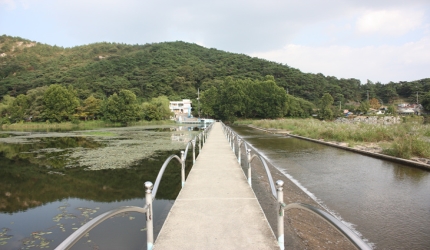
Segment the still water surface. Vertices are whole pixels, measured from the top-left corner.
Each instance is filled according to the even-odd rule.
[[[390,162],[327,146],[294,138],[269,134],[246,127],[239,126],[233,129],[268,158],[270,162],[286,175],[298,182],[309,194],[314,195],[321,204],[354,228],[377,249],[430,249],[430,172],[396,163]]]
[[[167,157],[172,154],[179,154],[179,150],[184,149],[187,141],[197,134],[198,129],[190,127],[157,128],[131,127],[107,129],[100,131],[73,132],[59,134],[53,133],[5,133],[0,144],[0,249],[53,249],[67,237],[83,224],[103,213],[121,206],[145,206],[143,182],[147,181],[154,182],[160,168]],[[127,213],[108,220],[94,229],[76,245],[73,249],[146,249],[146,229],[145,216],[137,213]],[[154,230],[157,235],[180,189],[180,163],[170,163],[164,175],[154,203]],[[92,162],[71,158],[75,153],[79,153],[81,159],[88,155],[100,162],[110,157],[107,153],[118,153],[118,157],[139,159],[127,165],[114,169],[87,170],[92,166],[82,167],[79,162]],[[187,172],[190,170],[192,152],[190,147]],[[124,157],[120,152],[128,152]]]

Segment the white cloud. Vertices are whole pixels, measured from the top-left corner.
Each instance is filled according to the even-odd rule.
[[[423,37],[430,37],[430,0],[322,0],[269,0],[265,1],[229,0],[208,1],[190,0],[161,0],[157,1],[141,0],[0,0],[0,32],[33,40],[67,47],[103,41],[136,44],[181,40],[196,43],[230,52],[252,54],[268,59],[289,64],[304,71],[328,74],[348,78],[371,79],[383,81],[422,78],[430,64],[427,59],[430,48]],[[7,8],[16,8],[12,11],[2,11]],[[26,7],[30,7],[25,11],[16,11]],[[419,67],[422,73],[416,73]]]
[[[43,0],[0,0],[0,8],[2,4],[3,5],[6,5],[6,9],[10,11],[14,10],[18,8],[28,9],[31,5],[38,4],[38,2],[40,2]]]
[[[16,8],[16,4],[14,0],[0,0],[0,6],[5,5],[7,10],[12,10]]]
[[[359,17],[356,24],[356,28],[359,33],[368,34],[377,33],[385,35],[396,35],[398,36],[406,34],[406,33],[415,29],[422,25],[424,20],[424,12],[419,10],[379,10],[377,11],[366,11],[363,15]]]
[[[255,53],[251,55],[269,60],[287,64],[292,67],[297,68],[304,72],[321,73],[342,78],[356,78],[364,82],[368,79],[385,83],[392,81],[415,80],[429,77],[428,72],[423,69],[423,65],[430,66],[430,37],[426,37],[416,42],[409,43],[398,46],[369,46],[357,48],[346,46],[315,47],[292,44],[286,45],[283,49],[260,53]]]

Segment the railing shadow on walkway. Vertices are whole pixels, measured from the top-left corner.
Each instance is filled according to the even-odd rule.
[[[279,247],[284,250],[284,211],[294,209],[303,209],[321,218],[327,222],[337,231],[347,239],[358,249],[368,250],[366,249],[373,249],[344,224],[332,215],[320,209],[308,204],[298,203],[293,203],[286,205],[283,201],[283,188],[284,182],[281,180],[276,181],[276,186],[275,184],[265,158],[254,148],[255,154],[250,153],[252,146],[248,143],[228,126],[223,123],[223,131],[235,155],[237,147],[237,158],[240,166],[242,165],[241,152],[242,145],[245,148],[247,161],[246,162],[247,173],[246,176],[251,189],[252,187],[251,175],[252,169],[252,163],[255,159],[259,159],[265,170],[270,187],[273,198],[277,201],[279,209],[276,210],[277,216],[277,231],[276,235],[278,240]]]
[[[152,182],[148,181],[144,183],[145,191],[145,199],[146,203],[144,207],[130,206],[121,207],[104,213],[91,220],[78,229],[55,248],[57,250],[70,249],[84,236],[95,227],[106,220],[122,213],[129,212],[136,212],[146,214],[147,242],[147,249],[152,250],[154,242],[153,213],[152,204],[156,196],[158,188],[166,168],[171,161],[175,158],[181,165],[181,183],[183,188],[185,184],[185,165],[190,145],[193,151],[193,165],[195,164],[196,154],[196,142],[199,148],[199,152],[201,151],[212,128],[213,123],[188,142],[184,151],[181,151],[181,156],[172,155],[167,158],[163,164],[158,174],[154,184]]]

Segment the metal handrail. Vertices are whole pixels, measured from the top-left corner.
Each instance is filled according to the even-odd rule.
[[[157,192],[158,190],[159,185],[161,181],[161,179],[168,164],[173,159],[177,159],[181,165],[182,167],[183,161],[183,151],[181,151],[181,158],[180,158],[176,155],[171,155],[166,159],[161,168],[157,176],[154,186],[152,194],[152,198],[154,201]],[[181,176],[182,180],[182,188],[184,185],[184,178],[185,177]],[[181,170],[183,169],[181,166]]]
[[[365,242],[343,223],[330,214],[322,210],[308,204],[298,203],[291,203],[284,208],[285,210],[298,209],[303,209],[312,213],[318,216],[328,222],[334,228],[340,233],[349,239],[350,243],[351,241],[357,249],[371,249]]]
[[[118,214],[126,212],[133,212],[146,213],[148,209],[148,206],[143,207],[129,206],[125,206],[127,207],[122,207],[117,209],[111,210],[100,215],[90,221],[78,229],[61,243],[61,244],[56,247],[56,249],[69,249],[77,242],[87,233],[99,224],[112,217]]]
[[[193,147],[193,166],[195,162],[195,144],[198,137],[199,141],[199,149],[201,150],[204,145],[213,125],[213,123],[200,133],[187,143],[185,151],[181,151],[181,158],[174,154],[168,157],[163,164],[156,178],[155,185],[149,181],[145,182],[144,185],[146,189],[145,194],[145,198],[146,204],[143,208],[134,206],[123,207],[106,212],[89,221],[73,233],[55,248],[57,250],[69,249],[82,238],[85,234],[104,221],[118,214],[126,212],[137,212],[146,214],[147,238],[147,249],[152,250],[154,241],[153,234],[153,215],[152,204],[158,190],[158,188],[165,170],[168,164],[173,159],[177,159],[181,164],[181,170],[182,188],[185,183],[185,165],[186,157],[190,143]]]
[[[305,209],[317,215],[326,221],[349,240],[358,249],[373,249],[358,236],[338,219],[326,212],[308,204],[291,203],[287,206],[283,201],[283,188],[284,182],[281,180],[276,181],[276,188],[271,173],[267,165],[266,160],[259,152],[229,127],[222,123],[224,133],[234,153],[236,153],[234,147],[236,141],[238,145],[238,158],[239,164],[241,164],[240,155],[241,154],[240,147],[243,144],[245,148],[247,156],[248,173],[247,174],[248,182],[252,189],[251,176],[251,166],[252,162],[255,158],[259,158],[264,167],[268,178],[272,194],[278,202],[279,208],[277,211],[278,215],[277,226],[277,233],[279,248],[284,249],[284,209],[300,208]],[[256,153],[252,155],[248,146],[253,148]]]
[[[252,160],[256,158],[260,159],[260,160],[264,167],[269,181],[269,184],[271,188],[272,194],[275,199],[277,198],[277,194],[274,182],[272,176],[265,160],[262,156],[258,154],[256,155],[254,154],[251,158],[251,151],[249,148],[247,151],[248,159],[249,168],[248,166],[249,172],[248,179],[251,186],[251,172],[250,172]]]

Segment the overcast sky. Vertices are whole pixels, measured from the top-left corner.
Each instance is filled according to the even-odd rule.
[[[104,41],[131,44],[140,44],[179,40],[199,44],[206,47],[237,53],[241,53],[289,65],[304,72],[321,73],[342,78],[358,78],[364,83],[369,79],[374,82],[409,81],[430,77],[430,0],[239,0],[219,0],[215,1],[193,0],[159,0],[155,1],[141,0],[0,0],[0,34],[16,36],[47,44],[68,47]]]

